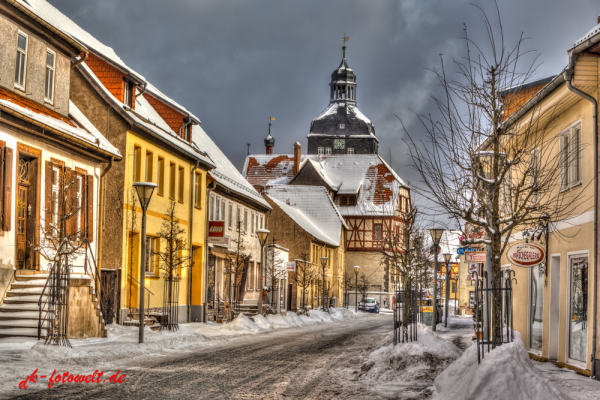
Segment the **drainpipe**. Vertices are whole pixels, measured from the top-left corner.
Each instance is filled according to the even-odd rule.
[[[593,378],[597,375],[595,366],[596,362],[595,358],[597,342],[596,340],[597,322],[597,298],[598,262],[597,258],[598,252],[598,107],[596,99],[588,94],[583,92],[572,85],[572,79],[577,56],[572,50],[569,54],[569,64],[564,72],[564,76],[567,86],[570,91],[591,102],[593,107],[593,146],[594,168],[594,284],[593,321],[592,361],[591,374]]]
[[[105,176],[112,167],[114,159],[114,157],[111,157],[110,162],[102,172],[100,176],[99,205],[98,204],[99,211],[99,217],[100,215],[98,226],[97,253],[97,261],[98,269],[101,270],[101,261],[102,247],[103,229],[105,214]]]
[[[83,57],[81,57],[78,61],[74,62],[71,66],[72,69],[76,68],[78,65],[84,62],[88,59],[89,53],[89,52],[85,50],[81,51],[84,53]]]
[[[191,114],[190,116],[189,112],[186,118],[187,118],[187,122],[179,128],[178,134],[181,139],[181,133],[182,129],[188,128],[186,127],[192,123]]]
[[[135,95],[135,98],[139,97],[139,96],[144,94],[146,92],[147,88],[147,84],[146,81],[143,85],[143,87],[142,91]]]
[[[190,251],[192,251],[191,255],[193,256],[193,247],[192,243],[193,237],[193,222],[194,200],[194,173],[197,168],[199,168],[199,161],[197,161],[195,166],[193,166],[191,170],[190,186],[190,203],[189,226],[189,240],[188,240]],[[188,323],[192,322],[191,319],[191,313],[192,281],[193,283],[192,276],[194,264],[192,260],[192,264],[189,269],[188,296]]]
[[[210,195],[212,191],[216,189],[217,182],[213,181],[210,185],[207,186],[206,197],[205,228],[205,232],[204,245],[206,246],[204,250],[203,271],[202,279],[203,283],[202,297],[203,309],[203,322],[207,321],[206,315],[207,313],[207,301],[206,297],[207,291],[207,276],[209,252],[208,243],[208,235],[209,227],[208,229],[209,221],[209,207]],[[215,275],[216,273],[216,265],[215,267]]]

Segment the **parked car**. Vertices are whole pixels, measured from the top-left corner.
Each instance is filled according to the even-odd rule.
[[[361,311],[365,311],[370,312],[379,313],[380,305],[378,301],[374,298],[367,298],[365,299],[359,303],[358,310]]]

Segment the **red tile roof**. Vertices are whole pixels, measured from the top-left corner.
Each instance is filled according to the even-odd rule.
[[[0,87],[0,99],[5,99],[10,101],[18,105],[31,110],[36,113],[51,117],[58,120],[68,124],[74,127],[77,127],[69,118],[65,117],[51,109],[32,100],[22,96],[5,88]]]

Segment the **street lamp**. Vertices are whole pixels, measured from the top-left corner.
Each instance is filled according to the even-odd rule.
[[[322,311],[325,311],[325,269],[328,261],[328,257],[320,257],[319,259],[321,263],[322,269],[322,301],[321,299],[322,307]]]
[[[270,231],[266,229],[257,229],[256,232],[259,239],[260,244],[261,248],[261,262],[259,266],[259,272],[260,282],[259,289],[260,287],[257,305],[259,315],[262,315],[262,307],[263,285],[263,276],[264,254],[264,246]]]
[[[132,185],[137,191],[139,201],[142,209],[142,221],[141,244],[141,255],[139,288],[139,343],[143,343],[144,339],[144,306],[145,284],[146,245],[146,212],[154,190],[157,186],[157,184],[150,182],[137,182]]]
[[[357,277],[360,270],[360,266],[354,266],[355,278],[356,278],[355,285],[355,311],[358,312],[357,289]]]
[[[449,299],[450,290],[449,292],[450,273],[449,266],[452,255],[452,253],[446,252],[448,253],[443,253],[443,255],[445,262],[446,266],[445,287],[445,306],[444,317],[445,315],[444,327],[447,327]]]
[[[457,274],[454,278],[455,284],[455,316],[457,316],[457,293],[459,289],[458,283],[459,277]]]
[[[437,284],[438,262],[438,249],[440,240],[445,229],[439,226],[436,226],[429,229],[432,239],[434,246],[434,282],[433,280],[434,287],[433,302],[434,320],[432,326],[434,332],[436,331],[437,319]]]

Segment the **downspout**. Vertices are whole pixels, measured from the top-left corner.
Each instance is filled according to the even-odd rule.
[[[195,170],[199,168],[200,161],[197,161],[195,166],[192,167],[190,177],[190,204],[189,227],[189,238],[188,242],[190,247],[191,254],[193,257],[193,226],[194,196],[195,194],[193,189],[194,187],[194,174]],[[191,319],[191,311],[192,283],[193,263],[190,268],[188,287],[188,323],[192,322]]]
[[[577,54],[570,50],[569,55],[569,64],[564,72],[564,76],[567,86],[570,91],[591,102],[593,106],[593,146],[594,168],[594,289],[593,294],[594,298],[593,307],[593,328],[592,351],[592,361],[591,376],[594,377],[596,376],[595,366],[596,362],[595,358],[597,342],[596,338],[597,326],[597,302],[598,258],[597,260],[598,252],[598,105],[596,99],[588,94],[576,88],[572,84],[572,80]]]
[[[105,209],[104,211],[105,203],[105,176],[112,167],[114,159],[114,157],[111,157],[109,164],[105,167],[100,176],[99,204],[98,206],[99,210],[98,216],[101,216],[99,220],[98,227],[97,252],[97,260],[98,270],[102,271],[101,270],[102,256],[102,246],[103,230],[105,214]]]
[[[143,85],[143,87],[142,91],[137,94],[136,94],[135,98],[139,97],[139,96],[144,94],[146,92],[147,88],[147,84],[146,81]]]
[[[81,51],[84,53],[83,57],[82,57],[71,65],[72,70],[73,69],[77,67],[80,64],[84,62],[88,59],[89,53],[89,52],[85,50]]]
[[[204,245],[207,247],[204,249],[203,272],[202,278],[203,284],[202,296],[203,310],[203,322],[207,322],[207,301],[206,297],[207,291],[207,277],[208,263],[209,253],[208,242],[209,209],[209,201],[211,192],[216,188],[216,181],[212,181],[210,185],[207,186],[206,196],[205,203],[206,201],[205,224],[205,230]],[[216,265],[215,267],[215,275],[216,273]]]
[[[178,134],[180,138],[181,137],[181,133],[182,129],[188,128],[186,127],[192,123],[192,119],[190,114],[188,113],[187,117],[187,122],[179,128]]]

